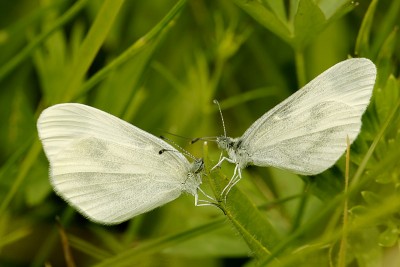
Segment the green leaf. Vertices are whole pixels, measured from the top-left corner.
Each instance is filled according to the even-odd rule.
[[[349,246],[348,251],[353,254],[356,259],[358,266],[367,267],[378,267],[382,266],[382,258],[383,256],[382,249],[377,242],[379,234],[378,230],[375,228],[363,228],[362,231],[354,231],[352,235],[350,235],[349,240]]]
[[[378,0],[372,0],[372,1],[369,6],[368,10],[363,19],[362,24],[357,37],[355,48],[355,54],[359,56],[365,56],[369,55],[370,50],[370,46],[369,42],[374,16]]]
[[[263,26],[269,30],[277,35],[284,40],[289,41],[291,34],[287,24],[283,23],[276,15],[259,2],[254,0],[231,0],[234,2],[254,19],[257,21]]]
[[[246,242],[252,251],[253,255],[257,258],[260,259],[268,255],[274,246],[277,245],[280,239],[276,230],[267,219],[257,208],[239,189],[234,187],[230,192],[228,196],[226,205],[222,205],[226,215],[238,232]],[[216,178],[221,178],[221,176],[213,176]]]
[[[390,76],[394,71],[395,67],[393,63],[393,56],[396,52],[398,39],[398,28],[396,27],[387,37],[383,44],[380,48],[377,58],[377,64],[379,67],[378,72],[377,81],[376,81],[378,89],[386,86],[385,83],[390,80]],[[397,98],[389,100],[392,102]],[[394,87],[393,90],[397,90]],[[387,106],[385,104],[381,106]]]
[[[386,6],[387,10],[382,18],[382,22],[379,25],[378,29],[375,34],[372,40],[371,49],[371,53],[375,58],[375,55],[380,54],[381,48],[385,46],[383,43],[386,43],[389,38],[389,35],[392,35],[394,31],[397,31],[399,24],[400,5],[400,1],[390,1],[390,6],[389,4]]]
[[[286,8],[285,7],[285,2],[281,0],[262,0],[261,2],[271,10],[281,22],[285,24],[287,20]]]
[[[367,191],[362,191],[361,194],[367,204],[370,205],[374,206],[375,205],[379,205],[381,202],[381,197],[373,192]]]
[[[33,167],[30,172],[30,176],[35,177],[34,179],[29,179],[24,186],[25,196],[26,200],[26,204],[31,207],[38,205],[40,205],[49,194],[52,190],[49,181],[48,175],[49,171],[48,172],[49,165],[46,161],[42,160]]]
[[[334,1],[328,0],[319,0],[318,3],[326,18],[331,19],[334,17],[339,17],[348,12],[349,8],[351,8],[355,6],[356,5],[352,2],[354,1],[344,0],[338,0]]]
[[[388,223],[386,230],[379,235],[379,245],[385,247],[390,247],[394,246],[398,242],[399,236],[399,230],[397,225],[393,223]]]
[[[360,205],[358,205],[353,207],[349,210],[349,214],[353,216],[354,217],[361,217],[366,214],[368,213],[368,208],[366,206]]]
[[[395,109],[397,104],[400,100],[400,88],[399,81],[392,75],[391,75],[384,84],[384,87],[377,87],[374,94],[375,107],[379,121],[384,122],[389,115],[392,110]]]
[[[325,16],[317,4],[312,0],[300,0],[298,8],[294,20],[294,33],[293,40],[290,42],[296,51],[302,51],[317,35],[325,26],[326,20]]]

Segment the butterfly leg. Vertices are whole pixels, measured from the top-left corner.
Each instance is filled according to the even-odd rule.
[[[235,163],[233,160],[227,157],[222,157],[221,159],[222,154],[221,154],[219,162],[213,167],[211,169],[212,172],[215,168],[222,166],[220,165],[225,161],[227,161],[231,163]]]
[[[242,177],[241,168],[239,168],[239,165],[236,165],[234,171],[234,173],[228,184],[225,187],[221,193],[221,196],[224,200],[226,203],[226,198],[229,192],[233,187],[235,185],[240,181]]]
[[[232,188],[240,181],[242,177],[241,168],[238,167],[238,174],[235,178],[230,184],[231,184],[229,190],[226,194],[227,195],[231,189]]]
[[[199,187],[198,190],[199,191],[206,197],[211,200],[215,202],[217,201],[212,197],[210,196],[206,193]]]
[[[216,203],[216,200],[204,192],[202,189],[198,188],[199,191],[207,197],[214,201],[214,202],[209,201],[207,200],[203,200],[199,199],[197,192],[195,195],[195,206],[215,206],[219,208],[221,207]]]
[[[221,151],[218,162],[220,162],[221,161],[223,157],[223,153],[225,152]]]
[[[236,164],[232,178],[230,180],[223,190],[222,189],[221,196],[222,196],[226,195],[229,191],[227,192],[225,192],[229,189],[230,190],[230,186],[233,180],[234,181],[236,179],[237,173],[237,166]]]

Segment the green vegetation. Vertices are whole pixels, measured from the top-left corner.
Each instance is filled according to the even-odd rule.
[[[373,1],[288,0],[203,0],[125,1],[121,0],[39,1],[0,1],[0,266],[80,266],[318,266],[359,267],[400,266],[400,91],[399,68],[400,56],[398,27],[400,14],[400,1]],[[348,192],[344,193],[346,158],[342,157],[334,167],[315,177],[302,177],[275,169],[255,167],[244,170],[244,178],[230,193],[223,211],[215,207],[195,207],[193,196],[185,195],[162,207],[117,226],[105,226],[93,223],[85,219],[53,193],[48,176],[48,164],[37,136],[36,119],[44,107],[63,102],[79,102],[88,104],[118,116],[155,135],[174,133],[191,138],[222,135],[222,125],[213,98],[220,101],[229,136],[239,136],[260,116],[324,70],[350,56],[370,58],[377,65],[378,76],[370,106],[364,116],[361,134],[351,147]],[[206,158],[207,170],[217,162],[220,153],[214,143],[190,145],[187,140],[171,135],[173,140],[196,156]],[[233,172],[233,165],[224,163],[219,171],[205,174],[202,188],[211,194],[219,192]]]

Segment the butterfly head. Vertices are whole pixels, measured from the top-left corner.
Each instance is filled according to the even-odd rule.
[[[183,184],[183,190],[195,196],[197,195],[197,191],[199,187],[202,182],[201,177],[202,179],[202,173],[204,169],[204,163],[203,159],[195,159],[193,163],[191,165],[190,170],[187,174],[187,178]]]
[[[230,137],[222,136],[218,136],[216,140],[217,143],[219,148],[227,151],[235,147],[236,141],[236,140]]]
[[[204,161],[201,157],[200,159],[195,159],[195,160],[192,164],[191,171],[192,173],[197,174],[201,173],[204,169]]]

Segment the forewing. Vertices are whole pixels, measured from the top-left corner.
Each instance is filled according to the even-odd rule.
[[[356,138],[361,128],[361,117],[369,103],[376,76],[376,67],[369,59],[358,59],[350,59],[337,64],[321,74],[301,89],[258,119],[245,133],[241,139],[243,143],[242,147],[246,150],[252,164],[260,166],[272,166],[306,175],[314,175],[323,171],[333,165],[346,149],[346,135],[352,143]]]
[[[178,197],[182,190],[182,185],[186,179],[190,164],[182,154],[174,152],[157,153],[162,149],[175,150],[169,144],[154,136],[107,113],[82,104],[60,104],[44,110],[38,121],[39,136],[43,144],[45,152],[50,162],[52,185],[58,194],[85,215],[94,221],[107,224],[118,223],[162,205]]]

